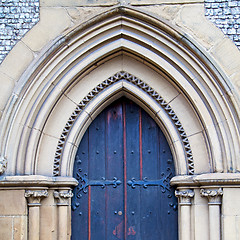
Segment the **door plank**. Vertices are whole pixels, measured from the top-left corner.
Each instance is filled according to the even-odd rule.
[[[106,152],[105,147],[106,137],[105,130],[106,132],[105,125],[105,118],[104,114],[100,114],[96,120],[90,125],[89,130],[89,171],[88,169],[89,175],[89,179],[94,180],[101,180],[106,177],[105,170],[105,166]],[[91,187],[91,209],[89,209],[91,214],[91,228],[89,229],[91,233],[91,240],[100,239],[105,239],[105,206],[105,190],[101,187]]]
[[[158,127],[152,118],[150,118],[148,114],[144,111],[142,111],[142,134],[143,170],[143,178],[152,179],[159,179],[159,171],[158,140],[157,142],[158,136]],[[159,205],[158,190],[159,186],[150,186],[146,188],[141,187],[141,232],[142,240],[146,240],[148,239],[155,240],[159,239],[159,233],[160,229],[159,227],[158,216],[160,212]]]
[[[111,179],[115,178],[119,179],[123,182],[123,120],[122,103],[117,102],[106,110],[106,129],[107,163],[106,175],[107,179]],[[112,186],[107,187],[106,194],[107,201],[106,216],[107,221],[106,228],[106,235],[107,239],[119,239],[124,240],[124,208],[123,193],[124,195],[123,183],[115,188],[111,187]],[[121,212],[123,214],[117,214]]]
[[[80,240],[88,240],[88,191],[87,193],[83,193],[83,191],[79,191],[80,187],[80,185],[79,185],[73,189],[73,192],[74,196],[72,200],[72,239],[79,239],[79,236],[82,236]],[[88,148],[89,130],[87,130],[85,134],[77,151],[76,158],[75,157],[74,170],[73,177],[75,177],[80,183],[79,175],[83,176],[88,173],[88,158],[89,160],[88,152]]]
[[[133,179],[131,178],[139,179],[141,175],[140,165],[140,156],[141,148],[139,139],[140,133],[139,126],[140,120],[139,107],[131,101],[129,103],[128,101],[125,103],[126,107],[126,147],[127,147],[126,151],[127,155],[126,154],[127,162],[127,179]],[[140,224],[138,224],[140,220],[140,188],[133,189],[129,186],[127,186],[127,208],[128,206],[127,216],[126,239],[129,240],[137,239],[141,239]]]

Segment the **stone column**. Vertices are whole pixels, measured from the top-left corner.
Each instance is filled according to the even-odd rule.
[[[221,219],[220,212],[221,198],[223,194],[223,192],[222,188],[217,188],[219,189],[202,189],[201,188],[200,193],[202,197],[206,197],[208,198],[209,212],[210,236],[210,240],[220,240],[221,238],[221,226],[220,222]]]
[[[66,189],[64,190],[54,191],[54,196],[57,200],[58,212],[58,240],[64,240],[68,239],[68,228],[67,230],[68,224],[68,218],[69,220],[68,212],[68,208],[70,205],[70,199],[73,195],[72,191],[68,189],[66,191]]]
[[[175,192],[175,196],[178,197],[179,201],[178,200],[179,204],[180,210],[179,208],[180,218],[180,226],[179,224],[180,230],[180,240],[191,240],[191,200],[194,196],[194,191],[190,189],[182,189],[180,190],[176,190]]]
[[[25,197],[26,197],[28,201],[29,213],[29,240],[39,240],[40,234],[40,208],[41,204],[40,202],[43,197],[48,197],[48,191],[46,190],[26,190],[25,193]]]

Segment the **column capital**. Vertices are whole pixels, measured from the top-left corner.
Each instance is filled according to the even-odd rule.
[[[220,205],[221,203],[221,198],[223,194],[223,192],[222,188],[211,188],[207,189],[203,188],[200,191],[200,195],[203,197],[207,197],[209,202],[209,204],[211,204]]]
[[[25,197],[27,198],[28,202],[28,206],[30,207],[35,206],[39,206],[41,205],[40,201],[43,199],[41,198],[48,197],[48,192],[45,188],[45,190],[26,190],[25,193]]]
[[[194,196],[194,191],[191,189],[188,189],[184,190],[176,190],[175,192],[175,196],[179,198],[179,204],[182,205],[191,205],[191,200]]]
[[[54,191],[53,196],[54,194],[54,198],[57,199],[57,205],[60,206],[68,206],[69,204],[69,200],[72,196],[73,198],[73,195],[72,190],[57,190],[59,191]]]

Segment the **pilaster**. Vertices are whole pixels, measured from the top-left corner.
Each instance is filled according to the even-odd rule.
[[[191,211],[192,199],[194,196],[194,191],[191,189],[183,189],[179,190],[179,189],[175,191],[175,196],[178,197],[180,209],[179,208],[180,222],[179,226],[180,228],[180,240],[191,240]]]
[[[220,240],[221,238],[221,232],[220,213],[220,209],[223,192],[222,188],[202,188],[200,191],[201,196],[203,197],[207,197],[208,199],[209,213],[210,235],[210,240]]]
[[[58,239],[61,240],[65,240],[69,238],[69,234],[67,234],[71,231],[68,231],[68,222],[70,218],[69,214],[67,213],[69,212],[68,210],[71,203],[70,201],[73,196],[72,190],[70,189],[59,189],[58,191],[54,191],[54,197],[57,201],[58,211]]]
[[[40,190],[36,190],[32,189],[34,190],[26,190],[25,193],[25,197],[26,197],[28,201],[29,213],[29,240],[39,240],[40,236],[40,209],[41,203],[42,198],[48,197],[48,192],[46,189]]]

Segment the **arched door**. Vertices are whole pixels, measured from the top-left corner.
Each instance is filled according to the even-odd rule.
[[[174,195],[174,191],[169,185],[170,178],[174,175],[174,166],[172,156],[167,142],[161,130],[152,118],[142,109],[137,105],[128,99],[122,98],[109,106],[95,119],[86,132],[79,146],[76,157],[74,167],[74,177],[79,181],[79,185],[74,189],[74,196],[72,200],[72,240],[161,240],[178,240],[177,223],[177,201]]]

